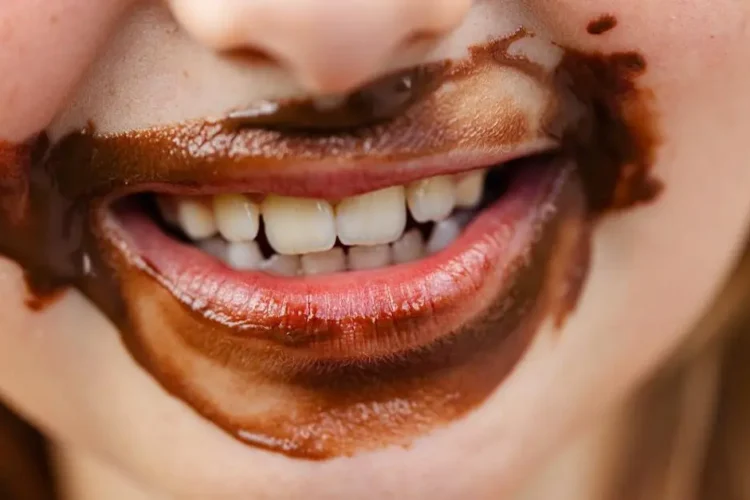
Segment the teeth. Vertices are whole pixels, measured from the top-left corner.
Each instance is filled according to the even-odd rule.
[[[451,218],[436,223],[429,238],[426,249],[428,254],[434,254],[446,248],[460,235],[461,229],[460,224],[455,219]]]
[[[262,253],[257,243],[253,241],[247,241],[245,242],[235,242],[228,245],[226,256],[226,261],[229,266],[237,270],[254,270],[260,268],[264,260]]]
[[[336,207],[336,228],[339,239],[344,245],[374,245],[391,243],[397,240],[402,234],[406,224],[405,192],[403,186],[396,186],[365,194],[343,199]]]
[[[205,240],[198,243],[198,247],[203,251],[208,254],[224,262],[226,261],[227,253],[227,242],[222,239],[217,237]]]
[[[173,226],[179,226],[179,223],[177,213],[177,206],[176,199],[171,196],[158,196],[156,200],[159,211],[164,221]]]
[[[266,235],[270,244],[276,252],[287,255],[302,254],[325,251],[331,249],[335,243],[336,233],[333,209],[330,203],[320,200],[269,195],[264,200],[261,207],[265,225]]]
[[[200,197],[179,197],[176,202],[177,212],[177,219],[181,228],[187,236],[194,240],[199,240],[208,238],[216,234],[217,230],[212,207],[208,199]]]
[[[393,259],[394,263],[405,263],[420,259],[424,256],[425,251],[423,239],[418,229],[412,229],[404,234],[401,239],[396,242],[392,245]]]
[[[301,257],[301,261],[302,269],[305,275],[329,274],[346,270],[346,260],[343,248],[337,247],[324,252],[307,254]]]
[[[261,264],[260,269],[261,269],[271,274],[290,277],[299,275],[300,263],[300,257],[291,255],[285,255],[275,254]]]
[[[249,194],[224,194],[211,197],[199,196],[157,196],[156,201],[163,220],[180,228],[199,248],[237,270],[259,270],[282,276],[314,275],[379,268],[413,261],[445,249],[457,238],[472,215],[471,210],[460,210],[453,214],[454,208],[475,209],[481,202],[487,171],[483,170],[451,176],[439,176],[414,182],[406,186],[396,186],[342,199],[334,206],[326,200],[269,195],[259,203]],[[417,223],[435,222],[427,243],[417,228],[404,233],[408,218],[407,209]],[[261,225],[265,228],[266,238],[275,253],[265,260],[259,243],[254,240],[258,237]],[[349,248],[334,247],[337,239]]]
[[[456,206],[463,208],[474,208],[479,205],[483,193],[486,171],[476,171],[456,179],[455,189],[456,195]]]
[[[244,195],[238,194],[216,195],[213,200],[213,206],[217,227],[222,236],[227,240],[232,242],[249,241],[253,240],[257,236],[259,228],[259,208],[254,202]]]
[[[453,182],[449,176],[439,176],[434,178],[425,179],[411,183],[407,189],[407,202],[412,215],[417,222],[439,221],[444,219],[450,215],[455,206],[455,190]]]
[[[348,256],[348,269],[353,270],[361,270],[372,269],[381,267],[385,267],[391,264],[392,258],[390,245],[377,245],[375,246],[356,246],[349,249]]]

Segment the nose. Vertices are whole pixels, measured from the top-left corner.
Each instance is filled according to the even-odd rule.
[[[189,33],[200,42],[219,51],[249,50],[267,55],[286,68],[307,89],[320,93],[333,93],[349,91],[382,74],[407,52],[414,53],[441,39],[459,25],[471,6],[471,0],[170,0],[174,16]],[[414,65],[420,61],[407,61]]]

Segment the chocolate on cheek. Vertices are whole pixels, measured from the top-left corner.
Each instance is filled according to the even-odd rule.
[[[604,14],[598,18],[590,21],[587,27],[587,32],[592,35],[601,35],[613,29],[617,26],[617,18],[610,14]]]
[[[563,154],[576,160],[577,170],[568,179],[555,216],[539,221],[539,244],[506,272],[504,287],[488,291],[488,307],[447,339],[395,362],[363,367],[331,366],[321,370],[277,371],[262,348],[234,339],[232,331],[183,305],[145,270],[133,265],[98,229],[102,195],[123,182],[158,182],[159,171],[125,162],[128,172],[94,169],[111,152],[128,153],[86,133],[76,134],[49,148],[43,138],[24,146],[0,147],[0,169],[2,173],[1,193],[0,250],[23,265],[37,295],[70,284],[83,290],[117,325],[130,352],[163,386],[241,440],[293,456],[317,459],[350,454],[392,444],[407,445],[416,437],[458,418],[487,399],[517,362],[542,321],[551,315],[561,324],[579,296],[588,267],[588,251],[592,226],[601,214],[654,199],[659,187],[649,173],[658,139],[648,90],[639,87],[638,78],[647,70],[644,58],[636,52],[619,54],[587,54],[568,50],[549,84],[560,97],[548,110],[547,132],[560,138]],[[210,182],[203,172],[182,172],[181,183]],[[498,140],[525,133],[522,125],[498,133]],[[572,113],[578,117],[573,126],[559,119]],[[92,144],[100,149],[96,161],[90,153]],[[174,141],[178,135],[149,135]],[[476,49],[475,55],[493,52]]]

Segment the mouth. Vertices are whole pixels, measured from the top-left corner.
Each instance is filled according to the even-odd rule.
[[[132,354],[170,391],[244,443],[297,457],[321,459],[410,442],[415,437],[458,418],[493,392],[521,358],[544,318],[569,310],[584,277],[588,254],[584,195],[575,166],[546,142],[522,145],[496,163],[497,155],[473,164],[447,157],[424,168],[394,164],[368,189],[363,183],[331,182],[330,195],[313,171],[303,186],[312,186],[308,197],[299,185],[276,193],[258,188],[269,184],[262,173],[235,189],[224,183],[187,187],[174,183],[143,185],[107,199],[94,210],[93,226],[102,251],[102,262],[93,262],[94,275],[113,276],[117,292],[100,294],[101,286],[89,289],[89,297],[120,296],[123,309],[113,314]]]
[[[652,136],[633,132],[622,116],[638,117],[634,80],[645,66],[619,54],[605,62],[572,54],[569,59],[580,82],[562,91],[528,62],[506,53],[512,42],[525,36],[524,32],[473,51],[469,60],[420,73],[420,85],[404,85],[402,76],[378,83],[376,92],[363,99],[325,99],[326,120],[316,121],[316,103],[268,103],[218,119],[105,135],[86,130],[65,137],[33,163],[29,199],[32,224],[3,227],[22,236],[2,243],[4,252],[23,262],[37,290],[75,284],[116,324],[130,353],[165,389],[236,438],[250,445],[295,457],[322,459],[411,443],[415,438],[455,421],[488,398],[514,369],[545,319],[561,320],[574,306],[587,274],[592,212],[646,200]],[[392,116],[369,116],[357,127],[361,110],[376,108]],[[353,100],[360,106],[356,113],[335,108]],[[393,94],[395,106],[383,106],[382,92]],[[562,124],[582,119],[572,136]],[[588,100],[575,89],[597,89]],[[290,127],[303,109],[303,127]],[[416,87],[426,94],[403,96]]]
[[[551,151],[507,160],[495,165],[448,165],[453,174],[425,177],[341,198],[288,196],[277,193],[223,191],[211,194],[148,192],[125,196],[112,204],[106,219],[112,243],[125,251],[131,263],[158,279],[178,300],[198,314],[232,330],[234,336],[278,352],[278,359],[289,358],[296,371],[309,364],[336,363],[371,365],[422,350],[451,336],[513,283],[508,281],[509,272],[529,255],[542,227],[548,222],[572,170]],[[407,177],[419,176],[419,170],[412,170]]]

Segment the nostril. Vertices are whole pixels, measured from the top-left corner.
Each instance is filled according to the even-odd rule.
[[[408,36],[401,44],[401,48],[409,48],[418,45],[427,45],[437,43],[443,35],[442,33],[435,31],[429,31],[425,30],[423,31],[415,32]]]
[[[280,65],[279,60],[268,52],[256,47],[243,47],[222,51],[221,55],[235,62],[250,65]]]
[[[448,65],[444,63],[434,63],[400,71],[376,79],[350,93],[331,95],[314,99],[292,100],[271,106],[265,103],[232,112],[228,117],[231,124],[237,127],[259,127],[289,131],[328,133],[367,127],[392,120],[405,113],[411,107],[427,96],[442,83]]]

